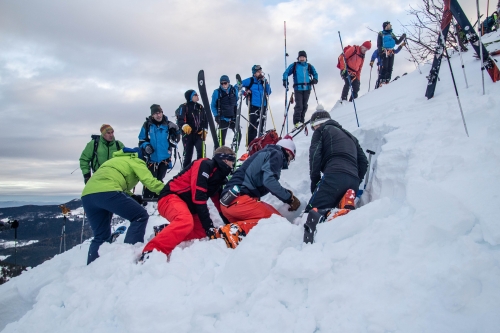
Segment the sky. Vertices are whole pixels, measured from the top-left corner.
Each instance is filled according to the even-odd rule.
[[[341,49],[338,32],[342,34],[344,46],[371,40],[376,47],[376,34],[368,29],[380,30],[382,22],[390,20],[397,36],[403,31],[400,23],[410,20],[406,10],[420,1],[382,0],[375,2],[366,0],[350,1],[254,1],[236,0],[192,1],[80,1],[25,1],[3,0],[0,4],[0,176],[0,201],[12,200],[63,201],[79,197],[84,185],[78,159],[91,134],[98,134],[101,124],[106,123],[113,125],[116,138],[132,148],[138,144],[137,136],[152,104],[160,104],[168,117],[173,121],[176,108],[184,102],[184,91],[197,88],[197,72],[203,68],[205,72],[209,96],[218,86],[220,76],[226,74],[233,80],[237,72],[244,78],[251,76],[251,67],[258,63],[269,76],[272,89],[271,109],[276,126],[279,130],[283,121],[285,92],[280,79],[285,68],[283,22],[287,22],[287,40],[288,64],[296,60],[298,51],[305,50],[320,76],[316,91],[319,102],[329,110],[339,98],[343,84],[336,66]],[[393,77],[416,69],[405,50],[396,57]],[[360,96],[368,91],[370,69],[366,60],[361,77]],[[461,1],[468,18],[476,16],[474,3]],[[315,96],[311,95],[307,119],[316,107]],[[209,155],[213,152],[212,143],[207,142]],[[373,71],[371,85],[372,90],[376,76]],[[267,129],[272,128],[272,121],[268,120]]]

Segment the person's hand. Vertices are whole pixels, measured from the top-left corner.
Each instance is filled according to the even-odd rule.
[[[215,117],[215,121],[218,125],[220,122],[220,116],[218,115],[216,116]]]
[[[221,238],[221,236],[218,228],[211,228],[206,231],[207,238],[208,237],[210,239],[214,239]]]
[[[314,85],[318,83],[318,81],[316,78],[312,78],[314,79],[310,82]]]
[[[287,88],[288,84],[287,80],[283,80],[283,87],[286,88]]]
[[[288,211],[295,211],[299,208],[301,204],[299,199],[296,196],[295,197],[291,191],[292,195],[290,206],[288,209]]]
[[[132,196],[131,194],[131,198],[141,205],[143,205],[144,202],[142,197],[141,195],[137,195],[133,194]]]
[[[369,67],[373,67],[374,61],[370,61],[369,65],[371,66]]]
[[[144,151],[145,155],[149,155],[148,156],[152,154],[154,152],[154,148],[149,144],[144,147]]]
[[[406,45],[406,41],[403,41],[401,45],[401,47],[404,47]]]
[[[206,140],[207,132],[206,130],[202,130],[197,133],[201,136],[201,137],[204,142]]]
[[[191,134],[192,130],[192,128],[187,124],[186,124],[182,126],[182,131],[186,134],[188,135]]]
[[[17,220],[15,220],[11,222],[10,223],[12,229],[17,229],[19,226],[19,222]]]
[[[88,173],[84,175],[83,176],[85,185],[91,177],[91,173],[90,172]]]

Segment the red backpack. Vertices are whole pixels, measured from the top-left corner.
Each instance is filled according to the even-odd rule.
[[[263,135],[251,141],[248,147],[248,155],[250,156],[264,148],[266,146],[270,144],[276,144],[281,138],[274,129],[270,129],[272,130],[269,130]]]
[[[343,53],[340,54],[338,58],[337,68],[341,69],[342,70],[344,69],[342,65],[344,61],[343,56],[348,48],[352,46],[348,45],[343,49]],[[350,57],[346,59],[347,61]]]

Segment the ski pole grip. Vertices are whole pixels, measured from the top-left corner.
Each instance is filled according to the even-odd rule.
[[[374,151],[368,149],[365,151],[371,155],[374,155],[376,153]]]

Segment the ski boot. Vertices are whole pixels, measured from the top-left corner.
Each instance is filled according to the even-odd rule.
[[[233,249],[237,247],[239,243],[246,235],[245,231],[237,224],[235,223],[230,223],[218,229],[217,235],[225,241],[228,248],[233,248]]]
[[[115,230],[111,235],[109,239],[107,240],[110,244],[111,243],[115,242],[118,237],[126,231],[127,227],[123,226],[121,226]]]
[[[154,236],[156,237],[161,231],[169,225],[170,224],[161,224],[163,225],[154,226],[153,228],[154,232]]]
[[[314,241],[314,237],[316,233],[316,228],[318,223],[324,222],[326,218],[330,213],[330,209],[325,209],[318,211],[318,208],[313,208],[308,214],[306,222],[304,225],[304,237],[303,239],[304,243],[308,243],[312,244]]]
[[[354,190],[350,189],[348,190],[347,190],[345,194],[339,203],[337,207],[337,209],[334,213],[331,218],[327,220],[330,221],[340,216],[347,215],[350,211],[355,209],[355,203],[356,193]]]

